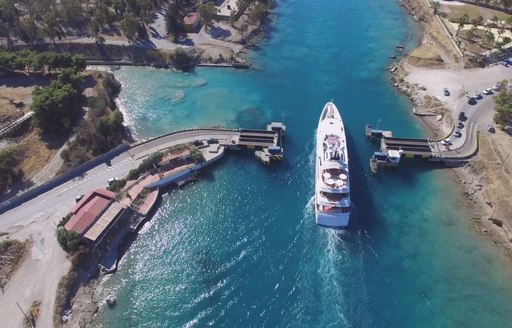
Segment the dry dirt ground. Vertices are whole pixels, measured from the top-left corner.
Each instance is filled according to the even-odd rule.
[[[16,147],[19,151],[19,157],[21,161],[15,169],[22,173],[23,184],[13,186],[13,191],[26,187],[31,185],[26,183],[49,162],[55,154],[57,150],[52,148],[42,140],[37,129],[28,127],[23,129],[18,133],[10,138],[5,139],[0,142],[0,149],[11,146]],[[14,86],[19,84],[23,77],[18,77],[14,78],[2,78],[0,82],[0,126],[15,120],[30,110],[30,106],[32,98],[32,92],[35,86],[26,87]],[[24,106],[20,108],[14,107],[13,100],[23,100]]]

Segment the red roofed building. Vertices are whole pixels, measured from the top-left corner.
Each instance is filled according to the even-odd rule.
[[[196,12],[191,12],[193,13],[188,13],[183,19],[183,23],[186,31],[189,32],[196,32],[200,24],[200,17],[198,13]]]
[[[96,190],[89,192],[72,208],[71,212],[73,215],[65,225],[65,230],[77,232],[82,235],[90,228],[114,200],[116,194],[105,189],[101,188]]]

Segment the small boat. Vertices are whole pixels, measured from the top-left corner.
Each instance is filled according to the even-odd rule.
[[[345,131],[343,122],[340,114],[334,103],[328,102],[324,107],[319,120],[316,138],[316,160],[315,183],[315,205],[316,223],[323,226],[334,228],[342,228],[347,226],[349,222],[350,210],[350,194],[349,175],[348,156]]]

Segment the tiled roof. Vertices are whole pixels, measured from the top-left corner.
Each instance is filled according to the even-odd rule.
[[[183,19],[183,23],[186,25],[192,25],[196,23],[199,18],[199,14],[196,12],[191,12],[193,13],[188,13]]]
[[[66,224],[65,229],[69,231],[74,231],[80,234],[85,233],[90,226],[99,218],[99,216],[113,200],[115,194],[104,189],[99,189],[89,193],[78,203],[75,206],[71,211],[74,214]]]

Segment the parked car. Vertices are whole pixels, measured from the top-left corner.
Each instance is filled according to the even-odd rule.
[[[477,90],[475,92],[474,98],[479,99],[483,98],[482,97],[481,93]]]
[[[460,138],[462,135],[461,131],[460,130],[456,130],[454,134],[454,135],[456,138]]]
[[[493,133],[495,133],[495,129],[494,126],[489,124],[487,127],[487,131]]]
[[[465,112],[463,111],[462,110],[459,114],[459,119],[465,118]]]
[[[449,90],[445,87],[443,90],[443,94],[446,96],[450,96],[450,94]]]
[[[447,138],[441,141],[441,143],[442,145],[447,146],[451,145],[452,143],[450,139],[451,138]]]
[[[485,95],[489,95],[493,93],[493,92],[492,88],[488,88],[483,91],[483,92]]]
[[[457,128],[461,129],[464,128],[464,124],[462,122],[458,122],[457,127]]]
[[[114,182],[118,180],[118,178],[117,177],[113,177],[108,180],[108,184],[110,185]]]
[[[78,202],[84,197],[84,194],[82,194],[75,197],[75,202],[79,203]]]

